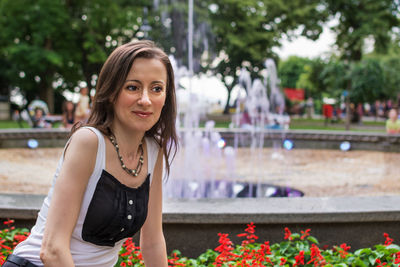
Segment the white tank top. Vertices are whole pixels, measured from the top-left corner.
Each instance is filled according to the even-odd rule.
[[[84,127],[93,131],[98,136],[98,147],[96,161],[94,169],[89,179],[84,195],[76,225],[71,236],[70,249],[73,260],[76,267],[111,267],[115,265],[118,259],[118,254],[122,245],[126,238],[116,242],[114,246],[100,246],[87,242],[82,239],[82,230],[86,215],[98,182],[105,167],[105,141],[103,136],[100,131],[92,127]],[[39,266],[44,266],[40,259],[40,250],[47,216],[55,184],[63,163],[64,152],[59,161],[53,180],[52,186],[47,196],[44,200],[35,225],[31,230],[30,236],[24,241],[17,245],[13,253],[26,259]],[[159,149],[158,144],[152,138],[146,138],[147,151],[148,155],[148,172],[150,175],[150,185],[154,167]]]

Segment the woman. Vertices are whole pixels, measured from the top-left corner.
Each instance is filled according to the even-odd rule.
[[[89,99],[90,101],[89,94],[88,96],[89,91],[87,87],[84,87],[80,89],[80,93],[78,102],[76,106],[75,115],[77,121],[86,122],[88,118],[90,111],[90,106]]]
[[[399,134],[400,132],[400,121],[398,118],[397,112],[394,108],[389,111],[388,118],[386,122],[386,132],[389,134]]]
[[[73,102],[71,101],[65,101],[63,105],[63,106],[62,127],[66,129],[71,129],[75,123],[75,106]]]
[[[22,263],[25,259],[38,266],[100,266],[105,267],[114,266],[118,258],[118,253],[124,240],[140,230],[140,245],[146,266],[167,266],[166,247],[162,229],[162,186],[163,168],[169,171],[171,151],[177,148],[177,139],[175,129],[176,106],[173,71],[167,55],[150,41],[140,41],[123,45],[115,50],[106,61],[99,76],[92,112],[86,126],[72,130],[72,136],[68,142],[57,169],[52,188],[44,202],[36,223],[28,239],[17,246],[12,256],[3,266],[22,266],[11,262]]]

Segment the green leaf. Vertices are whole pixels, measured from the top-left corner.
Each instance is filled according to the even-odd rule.
[[[290,244],[289,242],[282,242],[280,248],[280,253],[283,255],[288,248],[289,248]]]
[[[353,262],[352,266],[357,267],[366,267],[368,266],[368,262],[367,264],[363,261],[360,259],[356,259],[354,263]]]
[[[300,238],[300,234],[296,233],[295,233],[291,234],[291,236],[292,240],[299,239]]]
[[[376,260],[376,259],[377,258],[372,255],[371,254],[368,258],[369,261],[371,265],[374,265]]]
[[[360,256],[362,254],[367,254],[371,253],[372,250],[369,248],[362,248],[364,249],[360,249],[354,252],[354,253],[356,256]]]
[[[386,245],[386,249],[390,250],[394,249],[395,250],[400,251],[400,246],[395,244],[392,244],[387,246]]]
[[[333,267],[346,267],[348,266],[344,263],[341,263],[333,265]],[[326,264],[325,266],[327,266]]]
[[[308,240],[313,243],[318,244],[319,244],[318,240],[314,237],[312,236],[308,236],[307,239]]]

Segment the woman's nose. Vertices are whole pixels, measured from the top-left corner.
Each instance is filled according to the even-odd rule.
[[[146,91],[148,90],[143,90],[139,100],[139,104],[144,105],[150,105],[151,103],[148,92]]]

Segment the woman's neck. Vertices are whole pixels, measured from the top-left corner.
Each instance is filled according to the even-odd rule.
[[[112,133],[117,141],[120,151],[123,157],[125,156],[126,157],[130,159],[135,158],[135,157],[138,152],[140,143],[142,143],[144,137],[144,133],[140,133],[134,132],[117,127],[112,128]]]

